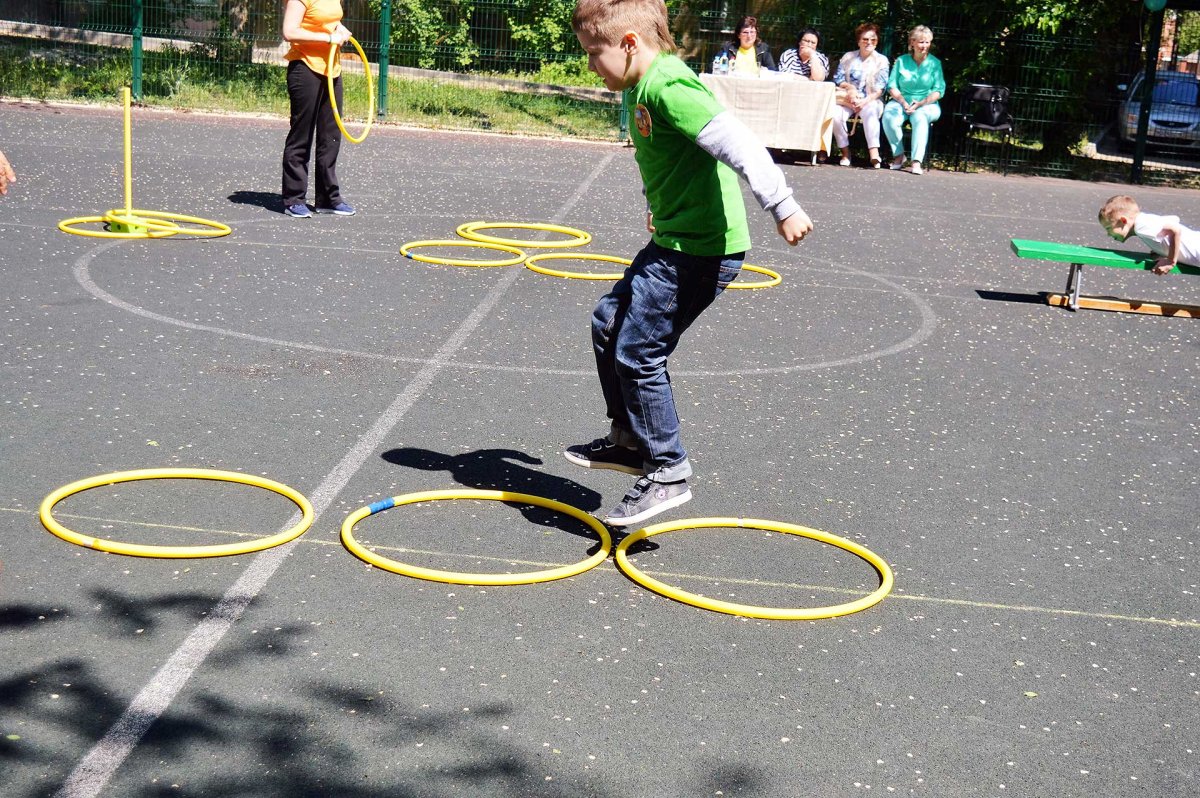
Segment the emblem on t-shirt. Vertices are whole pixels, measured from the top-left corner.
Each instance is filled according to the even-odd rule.
[[[634,116],[635,124],[639,133],[644,137],[648,137],[652,129],[652,123],[649,111],[644,104],[638,104],[634,110]]]

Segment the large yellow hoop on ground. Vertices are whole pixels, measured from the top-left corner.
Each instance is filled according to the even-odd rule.
[[[204,469],[162,468],[109,473],[73,482],[49,494],[43,501],[40,508],[40,520],[47,530],[66,541],[88,548],[131,556],[166,558],[197,558],[236,555],[254,552],[280,545],[300,536],[311,526],[314,518],[313,508],[303,494],[283,484],[257,476],[235,472]],[[297,505],[302,512],[302,517],[297,524],[277,534],[229,544],[190,546],[165,546],[130,544],[85,535],[66,528],[54,518],[52,512],[55,505],[67,497],[97,487],[132,481],[156,479],[181,479],[186,478],[225,481],[259,487],[282,495]]]
[[[634,581],[653,592],[696,607],[733,615],[776,620],[812,620],[830,618],[854,613],[868,608],[879,602],[891,591],[894,580],[891,568],[882,558],[855,542],[821,531],[787,523],[756,519],[722,518],[699,518],[681,520],[642,528],[622,540],[615,551],[615,559],[619,568]],[[880,587],[865,597],[839,605],[804,609],[777,608],[728,602],[685,591],[652,578],[635,567],[628,559],[627,552],[632,545],[651,536],[672,531],[703,528],[751,528],[796,535],[826,543],[849,552],[865,560],[875,568],[881,579]]]
[[[758,289],[772,287],[781,283],[782,279],[781,275],[767,268],[747,264],[743,264],[740,270],[764,274],[770,279],[753,282],[740,282],[736,280],[726,287],[729,289]]]
[[[562,579],[580,574],[594,567],[605,560],[612,548],[612,539],[607,527],[592,516],[575,507],[551,499],[522,493],[494,490],[466,489],[461,490],[452,489],[413,493],[382,500],[361,508],[347,517],[341,526],[341,538],[344,546],[357,557],[374,566],[399,574],[425,580],[456,584],[491,586],[521,585]],[[539,571],[511,574],[477,573],[455,572],[418,567],[380,556],[358,543],[353,534],[353,528],[358,522],[372,514],[403,505],[450,499],[476,499],[531,504],[568,515],[586,524],[599,538],[600,548],[594,555],[578,563]]]
[[[522,263],[526,258],[526,253],[515,247],[506,245],[477,242],[466,242],[458,240],[424,240],[410,242],[401,246],[400,254],[411,259],[432,264],[471,267],[500,267],[516,265]],[[411,249],[430,246],[483,248],[511,253],[513,258],[486,261],[480,261],[446,258],[413,254]]]
[[[375,101],[374,84],[371,72],[371,67],[366,55],[359,43],[353,36],[347,40],[355,49],[362,61],[367,84],[368,104],[368,112],[364,128],[358,137],[352,136],[345,127],[338,107],[334,89],[334,81],[332,65],[336,59],[340,63],[341,52],[339,45],[331,41],[329,54],[327,60],[327,70],[326,74],[328,91],[336,124],[347,140],[354,144],[362,143],[370,131],[375,113]]]
[[[528,257],[525,263],[526,268],[541,274],[569,279],[598,280],[608,281],[620,279],[624,273],[593,273],[556,270],[537,264],[552,260],[587,260],[617,263],[626,266],[632,264],[631,260],[610,255],[587,253],[547,253]]]
[[[591,242],[592,236],[585,231],[574,228],[552,224],[533,223],[497,222],[474,221],[462,224],[456,230],[457,235],[469,240],[494,244],[520,247],[541,248],[563,247],[567,248],[583,246]],[[564,241],[524,240],[497,237],[477,232],[482,229],[522,229],[560,233],[573,237]]]

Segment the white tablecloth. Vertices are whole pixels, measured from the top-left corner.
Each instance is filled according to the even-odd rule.
[[[719,102],[752,130],[768,148],[814,151],[831,151],[832,120],[835,104],[833,83],[790,79],[780,76],[761,78],[716,75],[705,73],[700,75],[701,80],[714,94]]]

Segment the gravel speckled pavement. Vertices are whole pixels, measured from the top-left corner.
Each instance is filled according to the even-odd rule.
[[[1007,247],[1012,236],[1108,247],[1095,213],[1107,195],[1131,191],[1147,209],[1200,225],[1200,193],[1008,176],[784,166],[817,231],[796,250],[785,246],[767,215],[751,207],[752,262],[782,273],[779,287],[725,293],[686,336],[670,366],[694,467],[693,501],[661,518],[733,516],[798,523],[858,541],[893,565],[896,590],[875,608],[837,619],[790,623],[725,616],[656,596],[605,564],[573,578],[529,586],[475,587],[419,581],[365,565],[340,546],[339,526],[353,510],[392,495],[446,488],[499,488],[547,496],[596,514],[618,502],[634,477],[573,467],[560,452],[606,430],[588,339],[589,312],[606,285],[507,268],[438,267],[399,256],[405,241],[448,238],[467,220],[538,222],[582,227],[595,237],[585,251],[629,257],[644,243],[643,206],[631,151],[620,146],[377,128],[362,146],[344,145],[338,171],[356,217],[287,218],[278,201],[283,122],[134,110],[134,205],[229,223],[228,238],[114,242],[62,234],[55,223],[122,205],[120,111],[0,103],[0,141],[20,179],[0,205],[0,464],[0,778],[5,796],[335,796],[342,798],[505,796],[1179,796],[1200,793],[1200,602],[1196,599],[1200,326],[1194,320],[1048,308],[1039,295],[1065,286],[1066,265],[1018,260]],[[96,474],[169,465],[263,474],[306,493],[318,511],[315,525],[296,542],[260,553],[208,560],[133,559],[72,546],[42,529],[37,506],[52,489]],[[636,554],[638,567],[684,589],[739,603],[792,607],[841,604],[877,587],[874,570],[842,550],[791,536],[725,528],[660,535]],[[541,508],[460,499],[384,510],[358,523],[356,538],[396,561],[461,571],[527,571],[582,560],[595,548],[590,530]],[[195,480],[153,480],[88,491],[60,502],[55,517],[77,531],[118,540],[171,544],[243,541],[279,531],[295,508],[267,490]],[[1130,298],[1200,305],[1200,280],[1092,268],[1085,290]]]

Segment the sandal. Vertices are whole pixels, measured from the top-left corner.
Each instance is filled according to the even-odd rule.
[[[881,160],[877,158],[873,158],[871,161],[871,167],[877,170],[881,168]]]

